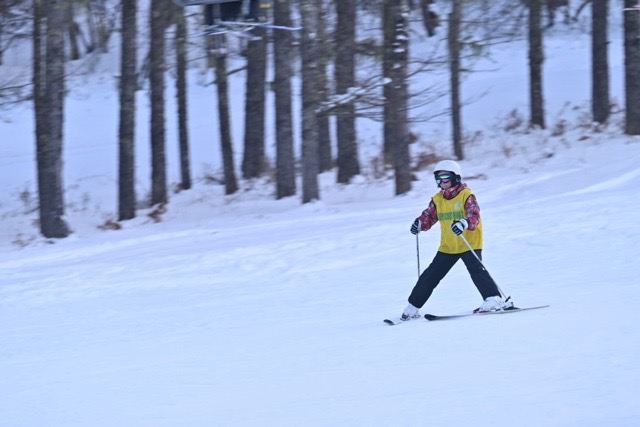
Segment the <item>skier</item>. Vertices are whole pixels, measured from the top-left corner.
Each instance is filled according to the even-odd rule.
[[[416,235],[421,231],[427,231],[439,220],[441,227],[441,240],[439,248],[432,262],[420,276],[408,299],[409,303],[402,313],[401,320],[407,320],[420,317],[419,309],[424,305],[438,284],[458,260],[462,259],[473,281],[485,302],[474,311],[497,311],[513,307],[513,302],[508,298],[504,300],[498,287],[491,277],[460,236],[464,236],[477,255],[481,260],[483,237],[479,206],[473,193],[461,179],[461,169],[458,163],[452,160],[444,160],[437,163],[434,169],[434,176],[440,191],[433,196],[428,206],[419,217],[415,219],[410,229],[411,233]]]

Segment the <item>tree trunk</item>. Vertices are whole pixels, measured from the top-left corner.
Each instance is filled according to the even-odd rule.
[[[336,92],[338,96],[347,94],[349,90],[355,87],[356,13],[356,0],[336,0],[337,21],[336,28],[336,49],[335,70]],[[360,174],[360,167],[358,157],[356,129],[355,108],[354,101],[340,105],[335,109],[336,117],[338,156],[337,160],[338,168],[337,182],[342,183],[347,183],[356,175]]]
[[[62,175],[63,166],[62,151],[63,146],[65,49],[64,38],[65,24],[64,8],[61,0],[50,0],[46,2],[35,0],[34,5],[34,99],[35,106],[39,200],[40,224],[41,233],[48,238],[66,238],[71,232],[64,219],[64,189]],[[42,29],[42,20],[46,18],[46,34]],[[43,44],[42,37],[46,38]]]
[[[624,53],[625,57],[624,61],[625,67],[625,133],[629,135],[640,135],[640,79],[637,77],[640,76],[640,11],[634,10],[624,12]],[[636,5],[636,0],[625,0],[624,5],[625,8],[631,8]]]
[[[318,12],[314,0],[301,0],[300,7],[303,27],[301,48],[302,52],[302,163],[303,189],[302,202],[306,203],[319,199],[319,191],[318,176],[319,170],[318,147],[318,120],[317,113],[319,96],[318,79],[318,54],[317,35],[318,31],[316,17]]]
[[[33,84],[33,93],[35,124],[37,154],[38,180],[39,193],[44,193],[47,188],[44,174],[47,145],[49,140],[48,133],[48,128],[46,124],[47,115],[46,106],[46,76],[45,72],[46,62],[46,11],[45,0],[34,0],[33,5],[33,70],[32,74]],[[42,217],[42,210],[43,204],[40,203],[41,210],[40,214]],[[41,194],[40,198],[44,198]]]
[[[4,24],[7,7],[3,2],[0,2],[0,66],[4,65],[3,64],[4,58],[4,50],[6,50],[2,47],[4,44]]]
[[[165,69],[165,33],[166,5],[165,0],[152,0],[150,12],[150,50],[149,55],[150,77],[151,139],[151,154],[152,178],[151,205],[168,203],[167,189],[166,162],[165,146],[166,142],[165,127],[165,83],[164,79]]]
[[[428,37],[433,37],[436,33],[436,29],[439,25],[439,17],[435,11],[431,10],[430,5],[436,1],[434,0],[420,0],[420,6],[419,4],[421,10],[423,23],[425,27]]]
[[[318,11],[317,18],[318,37],[317,41],[319,50],[318,57],[318,75],[319,103],[327,101],[330,90],[328,86],[327,75],[327,70],[331,47],[326,32],[326,27],[327,23],[326,19],[327,11],[323,0],[315,0]],[[329,114],[323,111],[318,114],[319,171],[322,172],[333,169],[332,147]]]
[[[78,26],[76,25],[74,13],[74,3],[70,0],[66,5],[66,26],[68,31],[70,51],[70,60],[76,60],[80,58],[80,54],[78,42]]]
[[[233,148],[232,144],[231,127],[229,109],[228,87],[227,74],[225,36],[223,35],[214,36],[218,45],[216,51],[216,61],[215,68],[218,108],[219,122],[220,140],[223,162],[225,189],[225,194],[229,195],[234,193],[238,190],[238,186],[234,169]]]
[[[464,160],[462,141],[461,105],[460,98],[460,40],[461,0],[452,0],[452,11],[449,16],[449,30],[448,37],[449,57],[451,96],[451,112],[452,126],[453,146],[455,155],[458,160]]]
[[[216,59],[216,46],[218,43],[215,38],[205,34],[204,37],[205,38],[204,42],[206,58],[207,68],[211,69],[215,69]],[[205,25],[213,25],[213,5],[202,5],[202,14]]]
[[[180,164],[180,173],[181,177],[180,188],[184,190],[190,189],[192,185],[190,163],[190,153],[188,129],[187,75],[187,65],[188,61],[187,46],[187,24],[183,8],[177,7],[175,13],[176,30],[175,35],[176,67],[176,97],[178,121]]]
[[[91,29],[93,33],[92,38],[95,47],[99,49],[103,53],[108,53],[108,43],[110,36],[110,29],[107,20],[107,9],[106,0],[88,0],[88,8],[90,16]],[[166,9],[166,4],[157,4],[157,6]],[[152,0],[152,8],[154,8],[153,4],[156,0]]]
[[[137,41],[136,37],[137,31],[137,0],[122,0],[121,71],[120,80],[120,108],[119,131],[119,213],[118,217],[119,221],[135,218],[136,197],[135,186],[135,118],[136,104],[135,100],[137,84]]]
[[[295,172],[295,161],[293,137],[291,81],[291,36],[289,31],[274,31],[273,35],[274,49],[274,80],[273,85],[275,97],[276,165],[276,195],[278,199],[294,195],[296,191]],[[289,0],[274,0],[274,25],[291,26]]]
[[[592,113],[594,122],[605,123],[610,115],[609,87],[608,50],[608,0],[593,0],[592,9]]]
[[[383,40],[383,56],[382,65],[384,78],[389,79],[392,75],[394,32],[395,23],[393,6],[394,2],[390,0],[382,0]],[[384,161],[385,165],[393,165],[394,135],[394,113],[387,101],[383,107],[383,143]],[[391,84],[387,83],[383,86],[383,98],[388,101],[394,97],[393,89]]]
[[[265,163],[265,92],[266,70],[266,40],[267,34],[265,28],[257,28],[252,30],[252,34],[247,44],[247,64],[245,106],[244,145],[244,152],[242,166],[242,173],[244,178],[256,178],[263,174]],[[257,13],[262,14],[259,7]]]
[[[97,35],[95,19],[93,12],[92,5],[92,0],[88,0],[85,2],[87,17],[87,22],[89,38],[89,42],[87,48],[87,52],[89,53],[93,52],[96,48],[98,43],[97,39]]]
[[[538,0],[529,0],[529,61],[530,83],[530,126],[533,127],[545,128],[544,113],[543,86],[542,65],[544,60],[543,45],[543,39],[541,21],[541,2]]]
[[[389,88],[385,92],[385,137],[390,139],[385,141],[385,146],[392,147],[393,160],[395,175],[395,195],[403,194],[411,190],[412,175],[410,168],[410,158],[408,142],[409,137],[408,126],[408,92],[407,81],[408,59],[408,24],[409,8],[406,0],[385,0],[385,9],[391,16],[384,19],[386,23],[385,30],[392,31],[392,36],[385,34],[384,41],[391,42],[391,46],[385,46],[385,59],[388,63],[383,67],[385,72],[390,73],[384,76],[390,79]]]

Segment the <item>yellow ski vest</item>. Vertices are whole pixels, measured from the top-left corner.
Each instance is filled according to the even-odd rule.
[[[438,219],[441,226],[441,242],[438,251],[450,254],[458,254],[469,251],[462,239],[451,230],[451,226],[455,220],[461,219],[465,217],[465,211],[464,206],[468,197],[474,193],[469,189],[465,187],[457,196],[450,200],[445,199],[440,191],[432,199],[436,207]],[[473,231],[465,230],[463,235],[472,247],[474,249],[482,249],[483,240],[482,227],[481,221]]]

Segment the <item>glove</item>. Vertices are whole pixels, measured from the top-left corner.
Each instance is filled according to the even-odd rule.
[[[420,232],[421,226],[420,220],[419,219],[415,219],[410,229],[410,232],[415,235],[416,235]]]
[[[464,218],[454,222],[451,226],[452,231],[457,235],[461,235],[462,234],[464,230],[468,228],[468,221]]]

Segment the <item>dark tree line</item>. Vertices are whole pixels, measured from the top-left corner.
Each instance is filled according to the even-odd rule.
[[[544,30],[554,25],[556,8],[569,6],[569,1],[546,0],[546,2],[535,0],[523,0],[526,10],[527,21],[526,23],[528,45],[530,128],[545,128],[544,85]],[[592,41],[591,48],[591,100],[593,121],[597,123],[606,123],[611,109],[609,93],[608,36],[609,0],[589,0],[583,2],[576,11],[577,16],[588,4],[592,5],[591,24]],[[464,21],[465,2],[461,0],[451,0],[452,7],[449,19],[449,30],[448,39],[451,79],[451,93],[453,140],[454,152],[459,159],[463,158],[461,139],[462,139],[460,95],[460,26]],[[638,39],[637,23],[640,11],[632,10],[633,1],[626,1],[624,13],[625,23],[625,65],[633,62],[634,52],[638,53],[639,45],[632,46],[633,41]],[[634,105],[640,105],[640,93],[636,90],[637,95],[629,95],[634,93],[634,86],[638,80],[629,76],[637,75],[638,69],[630,65],[625,72],[628,85],[625,92],[627,96],[626,117],[628,134],[635,134],[633,127],[637,120],[633,119]],[[544,26],[544,14],[546,10],[548,24]],[[565,20],[570,20],[568,12],[565,12]]]
[[[296,176],[301,176],[303,203],[321,198],[318,173],[335,168],[337,182],[346,184],[360,172],[357,129],[358,104],[379,90],[385,158],[394,171],[396,195],[411,191],[410,125],[411,97],[408,81],[411,74],[409,20],[419,17],[428,36],[438,35],[438,27],[445,23],[448,52],[453,151],[458,158],[463,158],[462,95],[466,37],[468,1],[454,0],[440,4],[450,7],[445,16],[437,16],[431,9],[432,0],[369,0],[365,5],[357,0],[273,0],[271,9],[252,14],[253,20],[291,28],[302,25],[302,31],[255,27],[244,47],[246,82],[244,143],[241,171],[245,180],[269,174],[265,150],[266,90],[273,90],[276,143],[274,173],[275,198],[288,197],[297,194]],[[166,0],[152,0],[147,23],[150,31],[147,60],[138,65],[138,1],[120,0],[121,68],[119,79],[120,109],[118,144],[119,149],[118,220],[135,218],[138,199],[135,186],[135,127],[136,93],[140,88],[141,75],[148,79],[150,110],[151,181],[149,203],[163,205],[168,202],[167,173],[165,89],[167,54],[175,54],[175,75],[180,175],[180,189],[189,189],[192,184],[189,148],[187,75],[189,31],[204,20]],[[78,3],[55,0],[32,0],[33,100],[35,110],[40,230],[45,237],[66,237],[71,231],[64,218],[63,147],[65,63],[83,54],[76,41],[85,31],[77,25]],[[234,194],[239,188],[234,165],[230,102],[234,94],[229,93],[227,61],[229,47],[226,33],[208,37],[217,92],[217,105],[212,104],[212,112],[217,110],[220,148],[222,153],[225,194]],[[550,11],[534,0],[524,0],[520,7],[529,32],[530,126],[544,128],[544,12],[552,25]],[[624,15],[625,83],[625,133],[640,134],[640,67],[640,13],[634,0],[625,0],[623,10],[614,11]],[[611,13],[608,0],[592,0],[592,111],[594,123],[606,123],[610,113],[608,59],[608,18]],[[356,77],[362,48],[355,34],[359,13],[377,14],[380,19],[380,84],[368,88]],[[91,16],[89,41],[84,48],[105,51],[114,23],[104,0],[94,0],[84,3]],[[301,99],[300,148],[296,154],[294,127],[292,79],[298,64],[302,85]],[[0,7],[0,42],[7,32],[6,17],[24,10],[25,1],[14,0]],[[267,69],[273,66],[273,81],[267,87]],[[174,33],[173,45],[167,42],[170,27]],[[292,20],[294,8],[300,22]],[[335,134],[329,124],[334,118]],[[21,32],[12,27],[13,35]]]

